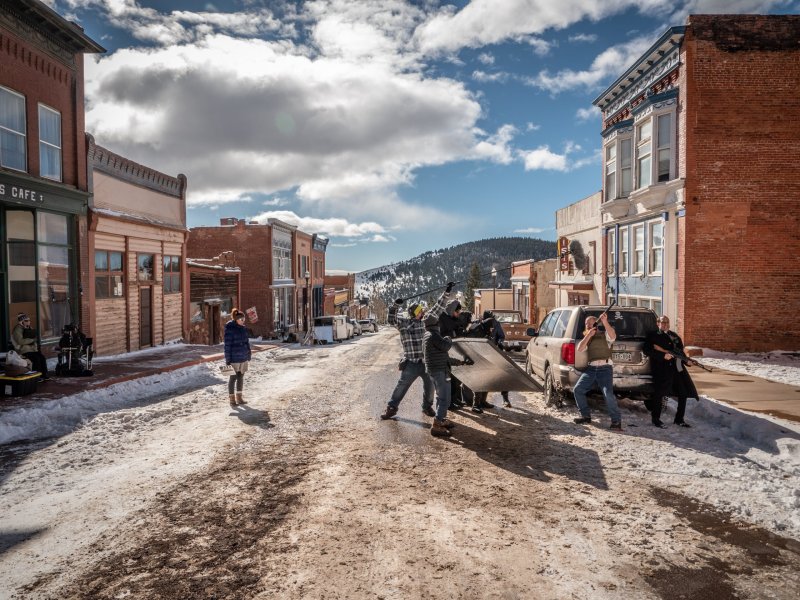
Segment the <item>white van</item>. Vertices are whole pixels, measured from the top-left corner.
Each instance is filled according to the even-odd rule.
[[[314,321],[314,332],[317,342],[322,344],[331,343],[335,341],[341,342],[343,340],[348,338],[348,329],[345,315],[333,315],[327,316],[316,317]]]

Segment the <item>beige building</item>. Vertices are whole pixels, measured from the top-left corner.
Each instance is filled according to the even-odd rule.
[[[600,304],[605,295],[602,290],[603,282],[603,256],[601,230],[601,191],[556,211],[556,225],[558,245],[558,255],[554,280],[550,280],[550,287],[556,290],[555,307],[585,304]]]
[[[186,287],[184,262],[187,233],[185,196],[187,182],[185,176],[172,177],[124,158],[96,144],[91,136],[87,136],[90,199],[89,204],[88,261],[90,289],[84,291],[92,308],[88,332],[92,335],[97,355],[108,355],[127,352],[186,338],[188,319],[184,309],[183,293]]]

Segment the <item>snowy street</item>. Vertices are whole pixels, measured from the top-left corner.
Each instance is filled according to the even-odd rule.
[[[611,432],[602,410],[591,426],[574,425],[575,407],[545,408],[541,394],[511,394],[512,408],[502,408],[499,394],[489,395],[496,408],[479,416],[463,410],[450,415],[457,425],[451,439],[434,439],[429,433],[430,419],[420,413],[421,384],[415,383],[392,421],[378,419],[396,382],[400,345],[396,331],[387,328],[352,342],[307,348],[294,345],[254,355],[245,379],[245,407],[229,408],[226,387],[214,364],[204,364],[143,383],[122,384],[78,398],[54,400],[0,414],[0,598],[652,598],[796,598],[800,583],[800,424],[740,411],[706,398],[690,402],[686,418],[694,427],[653,429],[641,402],[622,401],[624,432]]]

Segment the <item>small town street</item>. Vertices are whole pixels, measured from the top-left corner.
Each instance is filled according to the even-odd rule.
[[[704,480],[711,494],[726,495],[740,469],[765,469],[750,458],[721,451],[709,454],[691,440],[700,430],[657,430],[644,427],[644,412],[627,404],[625,433],[608,432],[605,418],[585,429],[571,423],[571,409],[546,409],[539,394],[511,394],[513,406],[475,415],[460,411],[452,439],[433,439],[419,407],[421,388],[415,383],[394,422],[377,419],[396,381],[399,340],[391,329],[340,345],[281,349],[255,355],[245,383],[247,406],[230,409],[221,379],[197,377],[190,388],[98,414],[72,433],[31,445],[5,446],[0,476],[1,598],[679,598],[794,598],[800,585],[800,542],[731,515],[681,490],[692,480]],[[663,468],[651,469],[638,455],[663,454]]]

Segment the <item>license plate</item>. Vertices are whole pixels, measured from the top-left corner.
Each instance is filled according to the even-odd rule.
[[[632,352],[612,352],[612,360],[614,361],[627,362],[631,362],[632,358]]]

